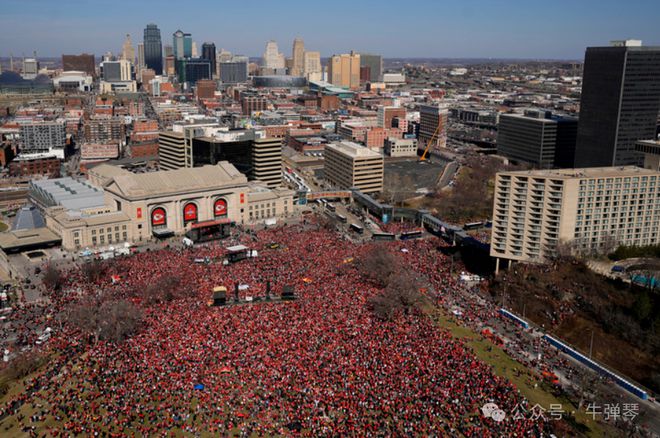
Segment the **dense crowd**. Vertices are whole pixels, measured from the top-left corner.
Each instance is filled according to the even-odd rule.
[[[175,431],[193,433],[330,436],[445,436],[460,433],[466,436],[539,436],[549,426],[543,421],[508,418],[500,424],[482,416],[479,410],[486,402],[494,402],[507,413],[526,401],[509,382],[498,377],[461,341],[436,326],[429,317],[420,312],[399,315],[391,321],[378,320],[369,309],[368,299],[381,291],[362,278],[355,264],[369,246],[345,242],[335,233],[314,225],[288,227],[241,234],[231,240],[189,249],[165,249],[114,260],[102,278],[92,284],[80,270],[68,271],[64,292],[53,295],[53,312],[63,309],[81,296],[102,292],[103,299],[128,299],[144,309],[146,323],[134,337],[117,344],[101,342],[88,346],[81,342],[80,335],[66,327],[47,345],[57,353],[42,374],[26,382],[24,391],[1,408],[4,415],[14,415],[26,431],[36,435],[92,434],[103,430],[111,436],[155,435]],[[437,241],[421,240],[385,244],[411,271],[426,277],[431,295],[440,301],[455,296],[464,287],[449,274],[447,259],[436,249]],[[225,285],[232,296],[236,285],[241,285],[241,298],[263,296],[270,280],[273,295],[279,295],[285,285],[293,285],[298,299],[292,302],[267,302],[221,307],[208,307],[213,286]],[[185,287],[186,297],[154,305],[143,303],[139,292],[164,276],[177,276]],[[234,264],[222,265],[225,245],[238,242],[258,251],[258,256]],[[481,319],[489,309],[476,307],[472,316],[466,308],[465,321]],[[18,413],[21,405],[31,407],[35,414],[24,418]],[[209,257],[210,264],[193,263],[199,257]],[[113,286],[108,278],[118,274],[121,280]]]

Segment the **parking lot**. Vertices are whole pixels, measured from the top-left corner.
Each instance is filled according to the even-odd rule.
[[[385,179],[386,181],[393,176],[397,175],[402,178],[410,178],[416,190],[421,192],[423,189],[432,190],[438,181],[447,163],[435,157],[432,161],[420,162],[415,158],[403,161],[386,161],[385,166]]]

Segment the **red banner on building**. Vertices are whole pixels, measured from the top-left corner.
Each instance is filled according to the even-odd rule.
[[[137,219],[141,219],[142,217],[142,208],[137,208]]]
[[[183,214],[184,212],[184,223],[187,223],[193,221],[197,221],[198,219],[198,209],[196,204],[193,203],[189,203],[184,206]]]
[[[227,216],[227,204],[226,200],[222,199],[217,199],[214,204],[214,216],[217,217],[222,217]]]
[[[152,211],[151,216],[151,220],[152,226],[162,226],[166,225],[166,214],[165,210],[161,207],[157,207]]]

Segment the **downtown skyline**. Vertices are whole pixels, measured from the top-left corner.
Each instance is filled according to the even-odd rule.
[[[388,58],[481,58],[582,60],[585,47],[607,45],[610,40],[632,38],[643,40],[645,45],[660,45],[660,31],[653,21],[660,13],[660,3],[644,0],[634,0],[623,5],[615,1],[554,2],[553,8],[530,5],[519,1],[491,2],[476,0],[464,4],[424,1],[418,2],[410,13],[394,13],[388,2],[367,1],[356,4],[340,0],[330,8],[293,1],[281,6],[259,1],[258,7],[197,0],[188,2],[185,9],[148,0],[144,2],[144,12],[125,14],[131,4],[124,0],[113,1],[99,0],[90,7],[79,0],[66,0],[55,5],[43,0],[21,1],[9,0],[4,3],[0,24],[3,28],[3,47],[0,57],[30,55],[35,51],[42,57],[57,57],[64,53],[93,53],[98,56],[109,51],[118,53],[126,33],[130,34],[135,45],[142,40],[142,32],[147,23],[155,22],[161,30],[163,45],[171,44],[171,34],[178,29],[191,33],[200,48],[204,41],[213,41],[217,47],[254,57],[260,56],[268,40],[276,40],[285,56],[291,56],[291,45],[295,37],[304,38],[306,46],[320,51],[323,57],[352,50],[379,53]]]

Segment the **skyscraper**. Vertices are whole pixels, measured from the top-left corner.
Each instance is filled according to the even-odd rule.
[[[293,43],[292,56],[292,63],[293,65],[290,74],[294,76],[302,76],[304,69],[304,52],[305,54],[304,45],[304,41],[300,38],[295,38]]]
[[[307,80],[312,81],[321,81],[323,72],[321,63],[320,52],[316,51],[311,51],[309,52],[304,52],[304,63],[303,73]]]
[[[190,33],[185,33],[181,30],[177,30],[173,35],[173,46],[174,56],[176,60],[179,60],[192,57],[192,39]]]
[[[161,38],[161,34],[156,24],[148,24],[144,31],[144,51],[145,63],[147,67],[154,70],[157,75],[161,75],[163,72],[163,59]]]
[[[211,71],[212,77],[216,77],[216,47],[214,43],[210,42],[205,42],[202,46],[202,54],[201,58],[210,61],[211,65]]]
[[[133,64],[135,64],[135,50],[133,46],[131,41],[130,34],[127,34],[124,42],[122,48],[122,59],[126,60],[132,63]]]
[[[140,43],[138,44],[137,57],[137,66],[138,70],[144,69],[146,65],[145,62],[144,43]]]
[[[643,47],[640,40],[614,41],[610,47],[590,47],[586,50],[574,167],[620,166],[625,165],[642,165],[643,156],[635,151],[635,145],[638,140],[655,138],[658,113],[660,108],[660,47]]]
[[[370,82],[378,82],[382,81],[383,65],[383,60],[381,55],[365,54],[360,54],[360,67],[369,67],[370,74],[369,79]]]
[[[360,82],[360,55],[351,51],[351,54],[333,55],[329,62],[328,69],[328,81],[333,84],[342,87],[353,89],[359,88]]]
[[[285,68],[285,58],[283,54],[279,52],[278,46],[276,41],[271,40],[267,43],[265,51],[263,55],[263,67],[270,69],[280,69]]]

